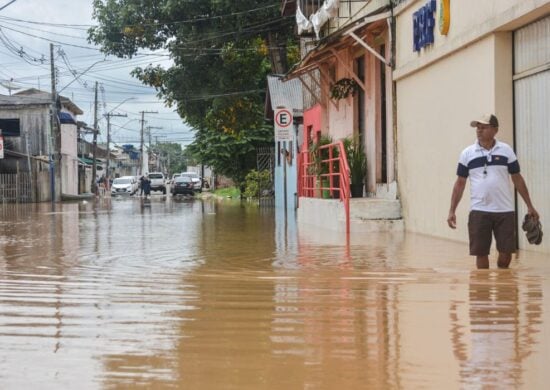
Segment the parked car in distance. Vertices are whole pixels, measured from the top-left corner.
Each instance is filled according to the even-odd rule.
[[[134,189],[133,194],[137,193],[139,189],[139,178],[135,176],[122,176],[121,179],[129,179],[132,181],[133,191]]]
[[[169,181],[170,184],[174,183],[176,178],[181,176],[181,174],[179,173],[174,173],[172,176],[172,177]]]
[[[194,184],[191,178],[183,176],[178,176],[180,177],[175,178],[173,183],[171,187],[171,191],[172,195],[180,195],[178,194],[187,195],[194,195],[195,191],[194,188]]]
[[[147,175],[151,183],[150,188],[151,186],[151,191],[160,191],[164,194],[166,194],[166,188],[165,177],[163,173],[161,172],[151,172]]]
[[[138,184],[133,176],[123,176],[125,177],[115,178],[113,181],[111,188],[111,195],[132,195],[136,193],[138,189]]]
[[[193,187],[196,192],[202,192],[202,180],[198,174],[194,172],[184,172],[180,174],[183,177],[188,177],[192,179],[193,183]]]

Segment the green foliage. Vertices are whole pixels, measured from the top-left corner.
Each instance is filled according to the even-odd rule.
[[[215,190],[214,194],[217,196],[223,197],[236,198],[240,198],[241,192],[240,194],[240,190],[236,187],[226,187],[228,188],[223,188]]]
[[[352,185],[358,185],[364,183],[365,178],[367,174],[367,162],[363,144],[357,136],[352,138],[346,138],[344,141],[344,146],[346,151],[346,155],[350,169],[350,180]]]
[[[159,153],[162,157],[164,161],[169,162],[168,171],[171,173],[182,172],[186,171],[188,157],[187,157],[185,152],[182,147],[179,143],[160,143],[162,144],[153,145],[152,149],[155,153]]]
[[[309,149],[311,161],[315,164],[309,166],[309,173],[314,175],[318,175],[325,174],[329,172],[329,167],[328,163],[322,161],[329,158],[329,149],[321,149],[321,147],[330,144],[334,142],[331,137],[327,135],[322,135],[318,141],[319,142],[313,142],[309,145]],[[337,149],[333,149],[333,153],[337,152]],[[332,155],[337,158],[337,154]]]
[[[195,137],[195,141],[187,147],[191,155],[198,159],[204,164],[213,168],[216,173],[232,178],[235,183],[240,186],[244,184],[245,177],[247,172],[256,167],[256,146],[261,145],[263,146],[272,145],[273,139],[273,129],[267,126],[263,126],[253,131],[242,132],[239,134],[232,134],[216,131],[197,131]]]
[[[279,3],[268,0],[123,0],[93,0],[94,16],[99,26],[90,28],[88,37],[90,41],[101,46],[103,53],[132,58],[141,49],[166,49],[170,54],[172,66],[167,68],[156,64],[137,68],[131,73],[145,84],[155,87],[160,98],[175,108],[184,121],[196,130],[196,139],[191,146],[192,155],[200,162],[214,167],[217,172],[230,177],[238,183],[242,183],[246,172],[254,166],[256,147],[272,142],[272,131],[265,131],[263,114],[267,73],[284,72],[288,69],[287,50],[291,62],[299,61],[299,47],[293,39],[293,19],[280,16]]]
[[[264,170],[259,172],[256,170],[251,170],[246,176],[246,186],[245,190],[243,194],[245,198],[259,198],[262,194],[262,190],[271,190],[273,187],[272,177],[269,170]]]

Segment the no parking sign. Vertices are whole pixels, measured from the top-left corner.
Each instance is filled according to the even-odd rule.
[[[277,108],[275,111],[274,121],[275,123],[275,141],[292,141],[294,137],[292,129],[293,127],[293,117],[292,113],[289,109],[283,108]]]

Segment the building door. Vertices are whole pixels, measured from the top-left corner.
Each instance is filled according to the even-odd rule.
[[[377,154],[378,165],[377,174],[377,183],[388,183],[387,156],[387,108],[386,77],[386,66],[383,62],[378,62],[380,69],[379,85],[380,91],[379,95],[380,101],[380,126],[377,147],[379,151]],[[381,45],[379,51],[380,56],[385,56],[385,52],[386,50],[385,45]]]
[[[550,190],[550,181],[547,176],[550,169],[550,112],[550,47],[550,16],[514,31],[514,71],[515,137],[516,151],[532,200],[540,215],[543,226],[550,226],[550,203],[546,201]],[[540,246],[529,245],[523,233],[519,227],[519,247],[537,251],[550,252],[550,241],[545,239]],[[522,200],[518,200],[518,220],[520,226],[527,209]]]
[[[359,136],[359,141],[364,144],[366,139],[365,132],[365,92],[362,88],[358,88],[355,100],[355,111],[356,115],[355,122],[357,127],[354,136]],[[357,77],[363,82],[365,81],[365,59],[364,55],[363,55],[355,59],[355,69]]]

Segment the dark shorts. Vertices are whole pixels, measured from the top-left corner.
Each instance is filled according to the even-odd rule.
[[[515,212],[487,212],[474,210],[469,213],[468,225],[470,245],[470,255],[477,256],[489,256],[492,239],[492,235],[494,234],[498,251],[502,253],[514,253],[516,250],[516,223]]]

